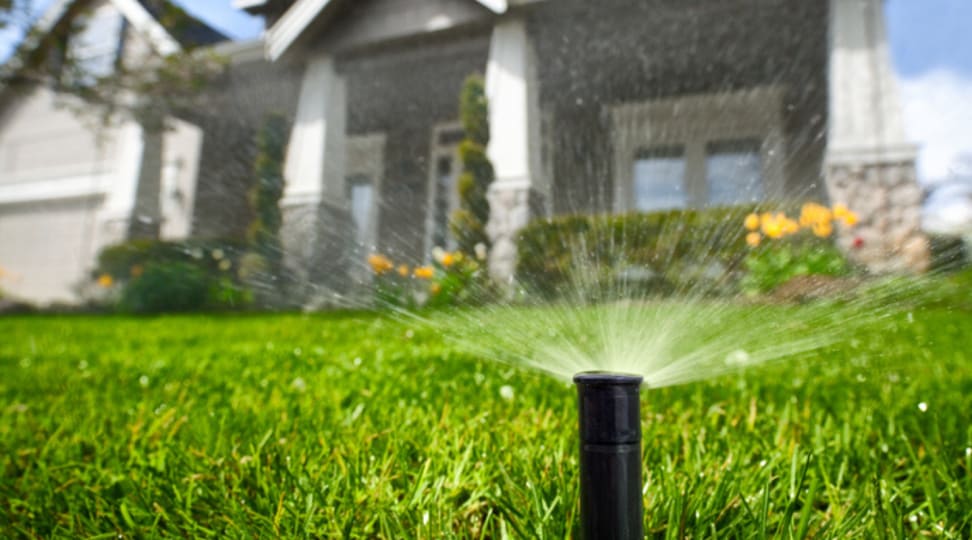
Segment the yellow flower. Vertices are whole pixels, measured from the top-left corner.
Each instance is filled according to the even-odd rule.
[[[833,214],[829,208],[816,203],[806,203],[801,210],[801,215],[798,223],[803,227],[809,228],[822,223],[829,223],[833,218]]]
[[[109,274],[102,274],[97,281],[98,285],[103,288],[108,288],[112,286],[114,282],[113,277]]]
[[[752,213],[747,216],[744,221],[744,225],[747,230],[754,231],[758,230],[760,226],[760,218],[758,214]]]
[[[746,237],[746,243],[751,247],[758,247],[760,244],[762,239],[762,235],[758,232],[750,232]]]
[[[826,238],[830,236],[833,231],[833,225],[829,222],[823,222],[817,223],[812,226],[812,230],[814,235],[821,238]]]
[[[768,237],[772,239],[780,239],[785,233],[785,227],[786,215],[779,213],[774,216],[769,214],[764,214],[762,221],[762,232]]]
[[[437,283],[433,283],[430,287],[430,291],[432,295],[436,295],[440,293],[441,291],[441,285]]]
[[[430,266],[416,267],[413,274],[416,278],[423,279],[431,279],[434,274],[434,269]]]
[[[448,268],[452,266],[458,259],[457,254],[447,252],[442,255],[440,262],[443,266],[443,267]]]
[[[375,253],[368,257],[368,263],[375,274],[381,275],[386,273],[394,268],[392,261],[383,255]]]
[[[843,219],[849,212],[849,210],[846,205],[842,204],[843,203],[839,203],[834,205],[833,210],[833,214],[835,218],[839,219]]]
[[[849,211],[843,216],[842,220],[845,225],[849,227],[853,227],[859,222],[859,218],[857,214],[851,211]]]
[[[409,274],[410,268],[406,265],[403,264],[399,266],[397,270],[398,274],[402,277],[407,277]]]

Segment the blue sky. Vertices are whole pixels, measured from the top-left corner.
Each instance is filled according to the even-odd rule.
[[[891,54],[898,77],[909,137],[922,147],[920,166],[922,179],[929,182],[961,177],[972,180],[972,0],[887,0],[886,7]],[[174,0],[187,10],[235,39],[252,39],[258,37],[262,29],[261,21],[233,8],[231,0]],[[17,38],[13,33],[0,34],[0,58],[6,57]],[[38,8],[46,6],[51,0],[35,0]]]

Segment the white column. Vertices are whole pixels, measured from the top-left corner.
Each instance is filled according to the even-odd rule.
[[[550,195],[542,192],[548,184],[540,178],[541,170],[540,119],[534,54],[530,46],[525,20],[517,18],[499,20],[493,30],[486,75],[485,90],[489,107],[490,140],[487,151],[497,177],[489,189],[490,218],[487,230],[491,240],[490,270],[493,277],[503,281],[512,278],[516,258],[515,233],[529,222],[532,209],[540,207],[538,199]]]
[[[334,288],[335,284],[321,282],[324,278],[334,283],[344,278],[347,263],[348,221],[345,192],[346,82],[337,71],[333,58],[322,55],[309,60],[305,71],[298,103],[297,113],[288,146],[284,172],[286,185],[282,203],[283,213],[282,241],[285,253],[285,262],[299,285],[315,285],[309,289]]]
[[[827,188],[832,202],[845,204],[859,215],[861,223],[854,229],[842,229],[837,241],[851,257],[874,272],[909,270],[924,270],[929,264],[928,240],[920,230],[922,192],[917,182],[915,165],[916,147],[907,141],[903,125],[902,113],[889,51],[883,6],[885,0],[830,0],[830,54],[829,77],[830,112],[826,170]]]
[[[914,160],[917,149],[906,139],[896,81],[889,52],[883,6],[885,0],[831,0],[830,109],[830,128],[828,150],[829,163],[844,162]]]
[[[539,136],[540,124],[534,56],[529,44],[525,22],[521,19],[499,21],[493,29],[486,75],[485,90],[489,105],[490,140],[487,151],[496,173],[496,183],[504,187],[537,187],[540,168],[540,153]]]
[[[286,187],[284,197],[284,205],[315,203],[325,199],[337,201],[343,200],[346,114],[346,87],[344,79],[336,72],[333,59],[325,55],[309,60],[303,79],[296,116],[289,143],[285,167]]]

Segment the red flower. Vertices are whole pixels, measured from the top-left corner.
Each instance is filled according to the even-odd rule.
[[[863,247],[864,243],[864,239],[859,236],[854,238],[852,246],[856,249]]]

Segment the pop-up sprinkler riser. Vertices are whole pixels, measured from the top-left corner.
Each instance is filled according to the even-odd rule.
[[[578,389],[579,404],[581,537],[585,540],[630,540],[643,538],[643,514],[641,468],[640,386],[643,380],[642,376],[601,372],[588,372],[575,375],[574,381]]]

